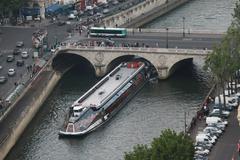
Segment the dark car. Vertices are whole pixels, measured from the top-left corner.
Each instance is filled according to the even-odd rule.
[[[13,62],[15,58],[14,57],[13,55],[8,55],[7,58],[7,60],[5,61],[9,62]]]
[[[13,51],[13,55],[19,55],[21,52],[22,51],[18,48],[15,48]]]
[[[17,60],[16,65],[19,66],[19,67],[24,65],[24,60],[23,60],[19,59],[21,60]]]
[[[8,79],[4,76],[0,76],[0,82],[1,84],[6,82],[7,80]]]
[[[16,43],[16,47],[23,47],[24,46],[24,42],[23,41],[19,41],[17,42]]]
[[[66,24],[66,22],[64,21],[58,21],[57,24],[58,26],[62,26]]]

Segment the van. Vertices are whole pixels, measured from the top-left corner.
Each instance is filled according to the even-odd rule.
[[[206,117],[206,123],[207,125],[215,123],[225,124],[225,126],[229,123],[227,121],[223,121],[220,117]]]

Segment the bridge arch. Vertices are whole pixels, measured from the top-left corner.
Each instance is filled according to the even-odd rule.
[[[185,66],[185,65],[189,65],[192,64],[193,58],[185,58],[181,60],[179,60],[177,61],[170,66],[169,65],[168,73],[169,75],[168,76],[172,75],[176,70],[181,68]]]
[[[70,51],[70,53],[62,51],[61,51],[53,58],[52,63],[52,68],[57,71],[63,73],[64,73],[73,67],[77,65],[79,65],[86,68],[86,67],[90,68],[90,70],[96,74],[96,72],[95,68],[93,64],[90,60],[83,56],[78,54],[72,53]]]
[[[165,79],[169,77],[176,69],[180,65],[186,62],[191,62],[194,57],[205,57],[211,51],[199,50],[174,49],[152,48],[142,48],[108,47],[86,47],[80,46],[82,47],[72,46],[66,46],[59,48],[58,52],[56,52],[56,57],[60,54],[64,53],[81,57],[91,64],[95,71],[96,76],[100,77],[103,76],[118,64],[124,61],[133,59],[138,58],[148,62],[152,67],[152,68],[156,70],[157,76],[161,79]]]

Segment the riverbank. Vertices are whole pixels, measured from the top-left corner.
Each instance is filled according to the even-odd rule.
[[[15,144],[28,125],[34,117],[40,108],[43,103],[51,92],[60,79],[61,78],[61,74],[51,70],[46,66],[29,84],[23,93],[11,107],[11,109],[8,113],[0,123],[1,132],[0,133],[0,159],[4,159],[4,158]]]

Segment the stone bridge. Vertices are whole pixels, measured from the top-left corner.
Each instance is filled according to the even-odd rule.
[[[93,67],[97,76],[102,76],[112,69],[110,66],[114,61],[120,63],[120,62],[137,58],[140,58],[152,64],[156,70],[160,79],[165,79],[169,77],[182,62],[186,62],[194,58],[199,57],[205,58],[212,50],[203,50],[181,49],[176,49],[154,48],[138,48],[116,47],[94,47],[66,46],[62,46],[54,53],[56,54],[52,62],[53,67],[63,62],[63,61],[67,61],[67,57],[75,56],[76,57],[80,57],[88,61]],[[73,59],[67,63],[72,63]],[[64,58],[58,58],[62,56]]]

